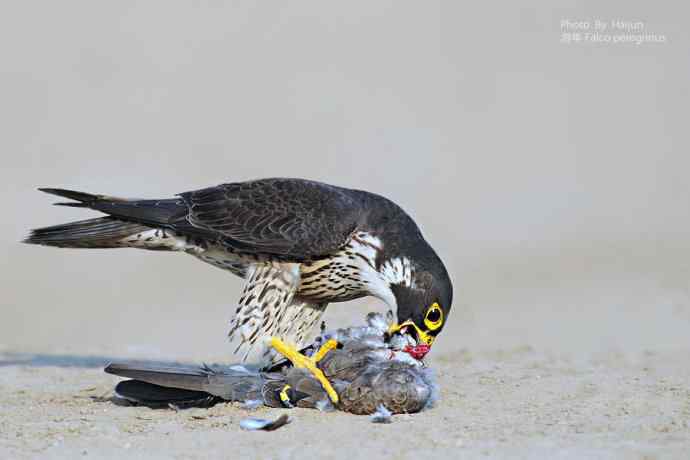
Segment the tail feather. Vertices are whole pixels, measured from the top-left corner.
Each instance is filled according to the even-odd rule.
[[[74,207],[83,208],[87,208],[88,206],[87,204],[80,202],[57,202],[52,204],[56,205],[54,206]]]
[[[24,239],[23,243],[45,245],[59,247],[84,248],[110,248],[121,247],[120,243],[125,237],[152,229],[139,223],[123,221],[110,216],[79,221],[31,230],[29,236]]]
[[[180,199],[162,199],[154,200],[128,199],[103,195],[92,194],[71,190],[56,188],[38,188],[43,192],[73,200],[75,202],[60,202],[55,205],[73,207],[90,208],[121,219],[151,226],[168,226],[180,220],[184,220],[188,210]]]
[[[57,203],[55,204],[62,205],[80,207],[88,207],[97,201],[97,200],[106,198],[107,197],[76,191],[57,188],[40,188],[37,190],[50,194],[77,201],[73,203]]]
[[[221,367],[195,366],[131,362],[129,363],[111,363],[105,368],[105,372],[116,375],[133,379],[166,388],[202,392],[219,397],[227,401],[241,401],[257,399],[262,399],[262,389],[269,376],[256,369],[243,365],[225,366]]]
[[[178,199],[147,200],[127,199],[56,188],[38,188],[44,192],[74,201],[57,203],[55,205],[93,209],[105,213],[108,217],[85,220],[32,230],[24,243],[73,248],[100,248],[137,247],[154,250],[178,250],[177,241],[169,240],[164,233],[162,240],[158,241],[159,233],[147,235],[142,242],[136,241],[144,232],[161,229],[171,229],[187,225],[185,218],[188,208]],[[130,236],[135,236],[134,240],[124,241]],[[192,233],[201,231],[192,228]]]
[[[149,383],[165,387],[177,388],[195,391],[204,391],[208,390],[209,376],[214,373],[208,368],[193,366],[147,363],[130,362],[128,363],[111,363],[105,368],[105,372],[124,377],[140,380]]]
[[[137,380],[126,380],[117,384],[115,388],[115,393],[117,397],[127,400],[127,401],[152,407],[167,407],[171,405],[178,407],[208,407],[218,402],[222,401],[222,399],[205,392],[174,388],[165,387]]]

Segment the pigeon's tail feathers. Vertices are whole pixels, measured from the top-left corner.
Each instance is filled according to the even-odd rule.
[[[105,372],[120,376],[134,379],[166,387],[183,389],[195,391],[206,391],[209,379],[210,371],[203,367],[172,364],[161,364],[149,362],[138,362],[134,361],[123,363],[111,363],[105,368]]]
[[[165,387],[138,380],[128,380],[118,383],[115,389],[116,397],[123,399],[131,403],[139,404],[151,407],[174,407],[178,408],[195,407],[208,407],[218,402],[222,401],[222,399],[205,392],[174,388]]]
[[[103,217],[67,223],[31,230],[29,236],[24,239],[25,243],[59,247],[78,248],[109,248],[124,247],[128,237],[150,231],[151,227],[136,223],[124,221],[111,217]]]
[[[105,372],[116,375],[133,379],[166,388],[202,392],[219,397],[227,401],[241,401],[262,399],[262,387],[270,376],[248,366],[241,365],[212,367],[206,366],[190,366],[170,364],[142,363],[131,362],[133,363],[111,363],[105,368]]]

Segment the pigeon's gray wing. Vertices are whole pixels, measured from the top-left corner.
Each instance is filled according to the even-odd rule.
[[[154,386],[127,384],[116,387],[116,392],[127,399],[137,399],[129,396],[137,396],[141,399],[156,399],[161,401],[168,397],[172,400],[175,394],[170,390],[174,389],[185,390],[176,396],[187,395],[194,396],[194,393],[204,393],[208,396],[215,396],[227,401],[240,401],[262,399],[262,387],[266,381],[266,375],[249,366],[239,365],[216,367],[132,362],[112,363],[105,368],[105,372],[119,376],[131,378]],[[164,389],[157,392],[155,386]]]
[[[220,235],[227,244],[245,251],[272,254],[300,259],[315,257],[333,252],[346,243],[362,217],[362,206],[356,192],[316,182],[297,179],[265,179],[224,185],[179,194],[189,210],[186,220],[195,228]]]

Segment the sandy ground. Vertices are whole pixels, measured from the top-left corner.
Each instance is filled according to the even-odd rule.
[[[436,407],[420,414],[394,417],[392,425],[373,425],[367,417],[294,409],[291,424],[273,433],[242,432],[238,421],[251,414],[234,404],[178,412],[116,405],[108,399],[118,378],[102,373],[102,366],[111,359],[138,358],[179,360],[185,362],[228,362],[223,334],[229,309],[223,302],[214,307],[212,293],[204,297],[210,303],[202,316],[173,302],[178,292],[161,293],[170,313],[162,317],[155,303],[147,309],[126,306],[129,291],[91,302],[61,303],[59,314],[49,308],[31,309],[32,291],[25,291],[25,308],[6,309],[0,354],[0,458],[191,458],[418,458],[422,457],[471,458],[687,458],[690,451],[690,389],[688,271],[686,251],[679,247],[643,251],[640,246],[628,252],[613,250],[619,258],[601,248],[587,256],[579,249],[568,255],[507,259],[464,272],[465,292],[459,296],[449,324],[427,361],[436,370],[442,394]],[[329,324],[357,324],[374,303],[364,301],[335,307],[327,313]],[[185,258],[153,256],[142,260],[181,271],[217,273]],[[37,319],[35,328],[8,327],[28,317]],[[274,418],[281,410],[261,409],[250,415]],[[80,299],[91,291],[68,293],[67,298]],[[212,276],[198,281],[213,286],[218,280]],[[108,281],[93,281],[92,289],[102,289]],[[104,257],[137,257],[136,252]],[[109,278],[106,269],[93,279]],[[38,334],[44,326],[52,334]],[[159,287],[147,288],[160,294]]]
[[[366,417],[294,409],[292,424],[275,432],[242,432],[238,422],[246,416],[275,417],[281,409],[260,409],[251,413],[235,404],[222,404],[210,409],[194,409],[179,411],[117,406],[107,399],[116,379],[101,372],[98,357],[87,358],[6,354],[0,358],[2,403],[0,458],[77,458],[83,456],[103,458],[314,458],[517,458],[687,458],[690,441],[688,437],[690,414],[690,367],[685,355],[647,353],[633,357],[613,354],[582,362],[551,357],[526,347],[504,352],[478,354],[467,352],[437,356],[431,363],[437,370],[443,394],[437,407],[420,414],[395,416],[391,425],[374,425]]]

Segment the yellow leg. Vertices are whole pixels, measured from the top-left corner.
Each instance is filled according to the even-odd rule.
[[[333,339],[328,340],[311,358],[304,355],[298,351],[293,347],[286,344],[280,339],[276,337],[272,337],[270,342],[272,347],[279,353],[284,356],[293,363],[295,367],[308,369],[321,384],[331,400],[333,404],[337,404],[339,400],[338,395],[321,370],[316,365],[327,353],[337,347],[337,341]]]

